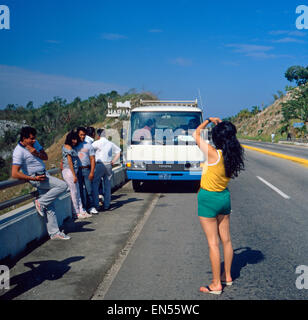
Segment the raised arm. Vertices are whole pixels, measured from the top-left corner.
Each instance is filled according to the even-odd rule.
[[[209,160],[211,158],[215,159],[217,155],[217,153],[216,149],[211,146],[208,142],[202,139],[201,134],[202,130],[206,128],[208,124],[212,122],[216,125],[221,121],[219,118],[215,117],[209,117],[211,118],[207,118],[202,124],[201,123],[192,135],[201,151],[204,153],[205,157]]]
[[[44,150],[45,149],[41,149],[39,152],[35,147],[28,145],[27,144],[26,148],[31,154],[39,158],[44,161],[48,160],[48,156]]]

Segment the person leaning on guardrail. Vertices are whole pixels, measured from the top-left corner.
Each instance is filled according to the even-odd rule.
[[[74,149],[77,151],[81,164],[78,171],[78,176],[77,174],[80,189],[80,193],[83,205],[90,214],[98,214],[98,212],[94,206],[93,195],[93,191],[92,183],[94,178],[95,164],[95,152],[91,144],[85,141],[86,133],[86,128],[82,127],[77,128],[77,133],[79,137],[80,141]],[[85,188],[86,198],[84,192]]]
[[[227,121],[222,122],[219,118],[212,117],[206,119],[196,130],[193,134],[194,139],[208,161],[208,165],[204,167],[200,184],[200,189],[198,193],[198,214],[201,225],[208,241],[210,258],[212,267],[213,279],[211,284],[205,287],[200,287],[200,291],[205,293],[218,294],[222,294],[222,284],[232,285],[231,268],[233,257],[233,251],[230,233],[230,216],[231,210],[230,193],[227,187],[231,178],[237,177],[240,171],[244,169],[244,151],[236,137],[236,128],[231,122]],[[215,148],[211,146],[208,142],[202,139],[201,132],[211,122],[215,125],[212,131],[212,138]],[[219,239],[221,239],[223,245],[224,259],[224,274],[220,276],[220,262]]]
[[[39,198],[35,200],[35,205],[38,212],[43,218],[46,214],[47,221],[46,225],[49,236],[53,240],[68,240],[71,238],[59,230],[57,219],[53,202],[54,202],[56,198],[67,190],[67,186],[65,182],[49,175],[44,164],[43,160],[48,160],[48,157],[42,146],[36,141],[36,129],[31,127],[23,127],[20,132],[20,140],[15,148],[13,152],[12,169],[12,178],[28,181],[33,186],[37,188],[40,194]]]
[[[78,154],[74,148],[79,143],[79,137],[76,131],[72,131],[67,134],[65,142],[62,148],[62,164],[61,162],[62,175],[70,190],[71,197],[73,206],[73,217],[78,219],[82,219],[92,217],[92,215],[88,214],[84,208],[82,202],[80,194],[80,190],[77,175],[79,167],[81,163],[79,159]]]

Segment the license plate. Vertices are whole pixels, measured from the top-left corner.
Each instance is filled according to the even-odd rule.
[[[159,180],[171,180],[171,174],[159,174]]]

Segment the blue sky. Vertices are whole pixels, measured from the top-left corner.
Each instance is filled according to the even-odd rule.
[[[83,99],[112,90],[123,93],[132,88],[153,92],[161,99],[199,99],[199,88],[206,115],[224,117],[233,115],[242,109],[257,105],[269,105],[273,100],[272,94],[284,89],[289,82],[284,77],[285,70],[292,65],[308,65],[308,30],[297,30],[295,23],[297,18],[296,7],[308,1],[287,1],[269,0],[249,1],[145,0],[141,1],[81,0],[2,0],[10,9],[10,30],[0,30],[0,108],[4,108],[8,103],[23,105],[32,100],[37,107],[57,95],[71,101],[78,96]]]

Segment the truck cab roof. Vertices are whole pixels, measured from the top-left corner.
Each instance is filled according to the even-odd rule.
[[[133,109],[132,112],[175,112],[202,112],[202,110],[196,107],[190,107],[178,106],[162,105],[160,106],[146,106],[138,107]]]

